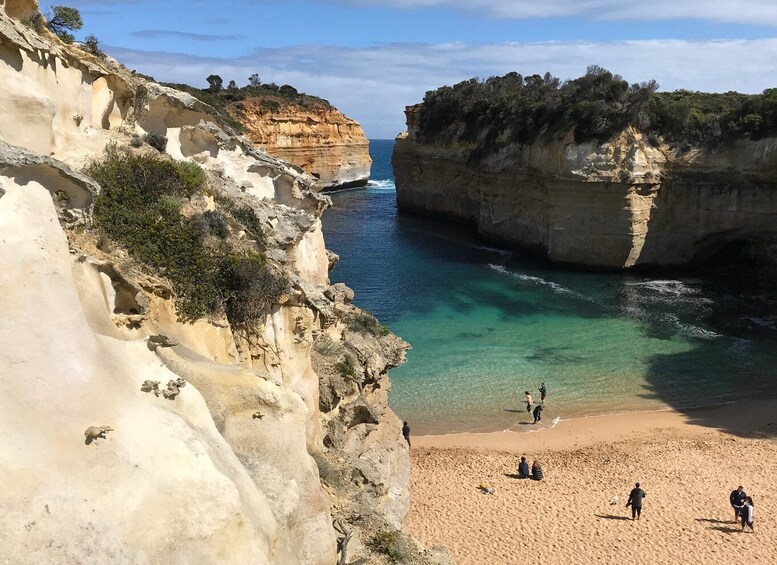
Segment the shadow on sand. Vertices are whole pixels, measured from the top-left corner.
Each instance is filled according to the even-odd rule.
[[[611,520],[622,521],[626,521],[630,520],[628,517],[624,516],[612,515],[608,515],[596,514],[595,516],[598,518]]]

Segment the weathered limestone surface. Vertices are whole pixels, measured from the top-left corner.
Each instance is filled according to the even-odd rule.
[[[370,176],[371,159],[369,155],[369,144],[359,123],[333,108],[322,105],[312,108],[304,108],[295,104],[286,104],[277,109],[263,108],[261,99],[249,99],[242,102],[243,112],[233,114],[244,126],[248,140],[272,155],[301,167],[306,172],[321,180],[326,189],[334,189],[365,186]]]
[[[348,304],[353,294],[345,287],[329,287],[328,271],[334,260],[324,247],[320,217],[330,203],[318,180],[226,133],[213,109],[188,95],[144,80],[109,58],[99,60],[44,33],[40,37],[11,17],[36,9],[34,3],[6,0],[0,13],[0,233],[0,480],[11,487],[0,492],[0,561],[11,562],[221,563],[334,564],[338,554],[333,518],[343,519],[356,534],[348,555],[372,563],[384,562],[366,543],[376,531],[399,528],[409,507],[409,457],[401,442],[400,422],[387,406],[388,368],[403,362],[406,345],[396,337],[360,332],[349,327],[347,315],[361,312]],[[291,287],[250,331],[233,329],[225,318],[216,316],[185,324],[177,318],[171,286],[164,276],[134,262],[118,244],[105,245],[91,224],[92,205],[101,187],[77,170],[100,156],[108,143],[130,150],[130,137],[151,132],[168,137],[166,157],[201,163],[213,194],[186,203],[199,211],[222,205],[249,206],[267,234],[266,243],[249,240],[245,227],[232,221],[229,237],[244,248],[264,252],[273,268],[285,271]],[[354,420],[348,404],[322,402],[322,386],[346,388],[361,381],[360,406],[380,419],[377,425]],[[326,350],[330,368],[350,354],[356,360],[348,369],[319,374],[318,350]],[[322,484],[321,462],[336,461],[347,482]],[[445,553],[424,551],[409,540],[411,562],[445,562]],[[326,438],[339,429],[338,442]]]
[[[709,256],[727,243],[777,237],[777,138],[758,141],[741,140],[714,148],[672,148],[666,145],[654,146],[637,131],[625,130],[606,143],[575,143],[571,135],[526,146],[511,145],[475,164],[467,163],[467,147],[426,145],[417,141],[417,107],[408,108],[409,131],[399,136],[393,157],[399,207],[474,224],[481,234],[496,241],[544,254],[555,262],[605,268],[680,265]]]

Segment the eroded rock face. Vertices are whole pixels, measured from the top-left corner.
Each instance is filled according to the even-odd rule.
[[[347,117],[334,108],[322,105],[311,108],[304,108],[295,104],[287,104],[275,109],[265,108],[260,99],[248,99],[240,103],[243,111],[232,114],[244,124],[246,137],[257,146],[274,156],[299,166],[307,173],[321,180],[325,189],[334,189],[365,186],[370,176],[371,159],[369,155],[369,144],[358,122]]]
[[[716,148],[671,148],[665,145],[654,146],[637,131],[624,130],[608,143],[574,143],[571,135],[526,146],[512,145],[476,164],[467,163],[467,147],[425,145],[416,140],[417,108],[408,109],[408,132],[398,137],[393,157],[399,207],[471,223],[485,236],[499,242],[544,254],[555,262],[607,268],[627,268],[640,265],[680,265],[709,256],[728,242],[777,237],[777,226],[773,220],[777,211],[777,140],[739,141]]]
[[[334,260],[324,247],[320,217],[329,204],[320,182],[290,165],[254,149],[245,139],[226,135],[213,109],[188,95],[144,80],[109,59],[97,60],[46,35],[40,37],[0,11],[0,95],[4,101],[0,132],[0,281],[4,290],[0,306],[0,476],[15,487],[0,494],[1,558],[14,563],[85,562],[106,554],[112,562],[188,562],[333,564],[337,559],[337,538],[331,519],[342,516],[365,542],[376,531],[399,527],[408,509],[409,460],[397,419],[387,406],[387,369],[403,361],[405,344],[393,335],[355,333],[347,328],[347,316],[360,312],[348,303],[354,293],[342,285],[329,286],[328,272]],[[266,234],[265,241],[253,241],[237,220],[229,224],[230,237],[244,249],[260,252],[290,279],[290,289],[253,327],[237,330],[219,315],[184,324],[177,316],[171,286],[164,276],[136,263],[118,243],[104,241],[91,225],[91,209],[101,187],[77,170],[98,157],[109,142],[128,148],[132,134],[163,134],[168,140],[165,158],[187,159],[201,164],[214,194],[187,205],[211,210],[217,205],[247,207]],[[335,368],[321,376],[314,351],[325,338],[356,359],[346,374]],[[323,489],[318,462],[336,461],[341,475],[365,479]],[[367,545],[354,545],[348,555],[379,563]],[[83,435],[89,429],[111,428],[110,433]],[[417,547],[417,563],[433,562]],[[339,504],[345,497],[354,502],[344,512]],[[358,381],[356,396],[348,388]]]

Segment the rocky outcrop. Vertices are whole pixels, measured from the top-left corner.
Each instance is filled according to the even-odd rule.
[[[358,122],[345,116],[335,108],[319,103],[306,108],[290,102],[266,106],[260,98],[249,98],[239,103],[239,112],[232,107],[230,113],[244,125],[246,136],[251,142],[271,155],[299,166],[307,173],[321,180],[326,190],[333,190],[366,185],[370,175],[371,159],[369,155],[369,144]]]
[[[355,312],[348,289],[329,287],[328,270],[333,261],[324,247],[320,217],[330,203],[317,180],[225,133],[214,109],[185,94],[144,80],[108,58],[98,59],[33,32],[0,11],[0,94],[4,103],[0,131],[0,309],[0,476],[13,487],[0,494],[1,560],[15,563],[94,562],[96,554],[118,563],[336,563],[341,532],[332,526],[336,517],[352,532],[349,556],[380,564],[368,541],[375,532],[398,529],[407,511],[409,460],[397,420],[386,404],[387,369],[402,362],[406,346],[399,338],[348,327],[348,316]],[[225,316],[215,315],[188,323],[177,317],[173,287],[163,274],[135,261],[119,243],[106,240],[92,225],[93,201],[102,194],[98,183],[76,170],[100,156],[108,145],[201,164],[210,189],[184,205],[200,211],[246,207],[268,237],[254,242],[246,226],[232,219],[227,227],[231,244],[266,255],[269,265],[287,275],[289,287],[251,327],[232,328]],[[354,355],[357,361],[320,375],[317,349],[332,342],[337,356]],[[149,147],[131,148],[132,139],[151,133],[168,138],[164,156]],[[324,462],[336,462],[350,480],[322,482]],[[334,401],[331,389],[349,388],[354,379],[361,383],[358,397]],[[439,556],[416,547],[413,560],[432,563]],[[353,417],[365,410],[372,418]]]
[[[644,135],[632,129],[623,130],[606,143],[575,143],[572,132],[550,140],[542,139],[530,145],[510,145],[476,162],[469,162],[469,146],[431,145],[418,142],[418,106],[407,109],[408,131],[398,137],[393,156],[398,204],[401,208],[473,224],[483,236],[499,242],[543,254],[555,262],[604,268],[681,265],[705,259],[729,244],[777,239],[777,139],[735,141],[715,147],[670,146],[659,141],[651,143]]]

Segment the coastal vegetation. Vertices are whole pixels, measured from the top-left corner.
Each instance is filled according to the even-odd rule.
[[[103,187],[94,205],[94,223],[103,236],[125,247],[134,259],[168,278],[172,285],[179,315],[186,320],[194,320],[204,316],[225,314],[234,327],[246,327],[261,317],[276,298],[286,290],[288,281],[268,267],[264,255],[255,251],[240,249],[228,240],[229,222],[222,211],[183,214],[183,209],[194,197],[206,194],[207,180],[204,172],[196,163],[170,160],[159,156],[123,151],[111,145],[102,159],[89,165],[86,172]]]
[[[236,81],[231,80],[224,87],[224,80],[218,75],[213,74],[206,77],[207,88],[201,89],[184,84],[170,83],[165,85],[186,92],[203,102],[215,108],[222,116],[226,124],[239,133],[243,133],[244,129],[240,119],[245,114],[243,102],[249,99],[259,100],[262,107],[270,111],[275,111],[287,105],[295,105],[304,109],[325,108],[333,108],[327,100],[300,92],[291,85],[285,84],[280,86],[274,83],[262,83],[258,74],[252,74],[248,79],[248,84],[242,87],[238,87]]]
[[[756,96],[732,92],[717,94],[686,91],[658,92],[658,84],[654,81],[630,84],[618,75],[598,66],[591,66],[583,76],[564,82],[550,74],[523,76],[515,72],[482,80],[475,78],[428,92],[420,108],[419,139],[426,143],[464,143],[472,146],[471,159],[476,160],[510,143],[528,144],[544,137],[550,138],[573,130],[576,142],[604,141],[630,125],[649,135],[657,143],[659,136],[671,143],[714,144],[745,137],[758,139],[777,134],[777,89],[769,89]]]

